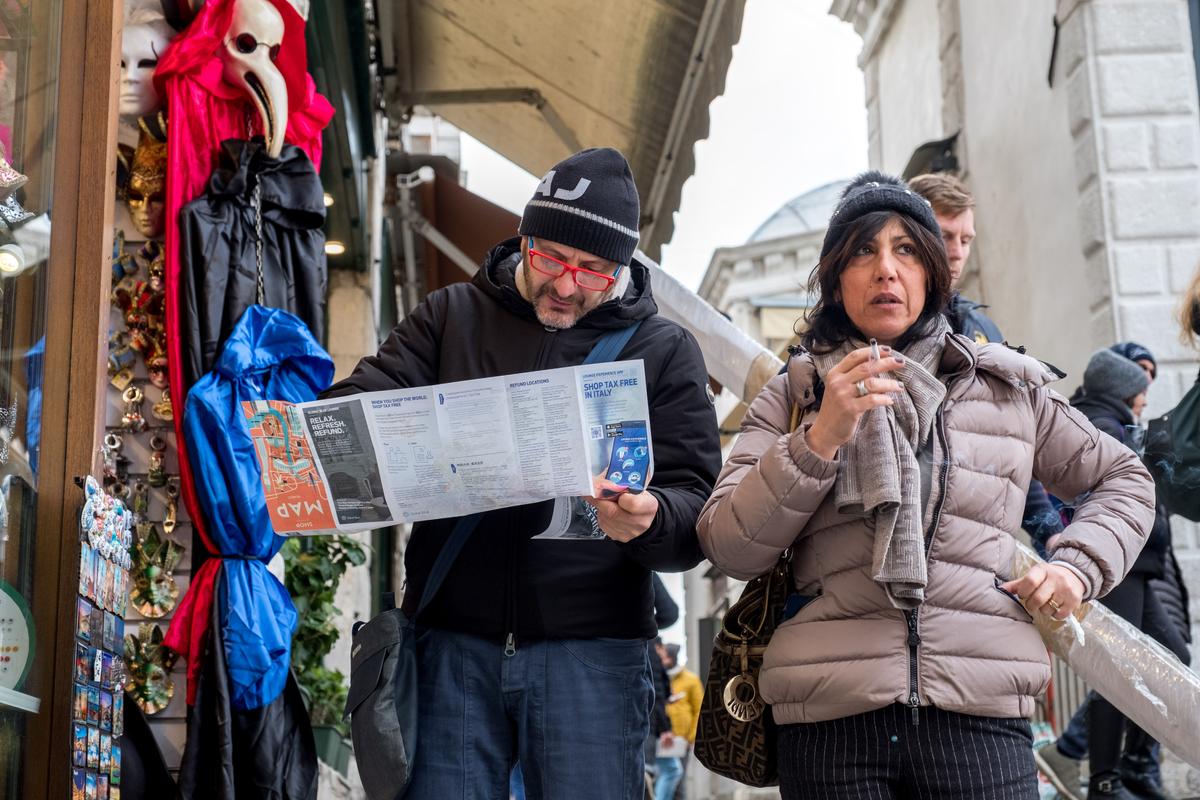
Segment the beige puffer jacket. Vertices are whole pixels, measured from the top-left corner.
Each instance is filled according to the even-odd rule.
[[[839,514],[831,499],[837,464],[809,452],[803,435],[810,422],[788,434],[792,402],[812,411],[816,370],[807,354],[792,357],[786,373],[771,380],[751,405],[733,450],[697,526],[703,551],[720,570],[744,580],[769,570],[786,547],[793,546],[795,579],[802,594],[818,596],[777,628],[765,656],[759,685],[780,724],[828,720],[861,713],[894,703],[927,705],[982,716],[1029,717],[1050,679],[1047,651],[1023,606],[997,586],[1011,577],[1014,546],[1031,477],[1036,477],[1057,497],[1074,498],[1088,492],[1054,554],[1087,577],[1087,600],[1105,594],[1123,578],[1143,544],[1154,518],[1154,491],[1149,475],[1129,448],[1103,434],[1044,384],[1057,378],[1043,364],[1000,345],[978,345],[962,336],[948,336],[940,367],[949,388],[933,436],[933,482],[924,514],[929,569],[925,603],[908,616],[891,606],[882,587],[871,579],[872,533],[862,519]]]

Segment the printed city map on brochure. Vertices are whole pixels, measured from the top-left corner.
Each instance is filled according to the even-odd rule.
[[[281,536],[365,530],[428,519],[444,518],[560,498],[541,538],[579,539],[604,536],[581,498],[602,492],[645,491],[654,469],[643,363],[639,360],[556,369],[293,404],[277,401],[244,402],[243,408],[262,473],[262,484],[273,527]]]
[[[326,487],[315,466],[299,409],[293,404],[282,401],[255,401],[243,403],[243,410],[261,469],[261,483],[273,525],[277,531],[287,530],[294,533],[328,530],[336,527]]]

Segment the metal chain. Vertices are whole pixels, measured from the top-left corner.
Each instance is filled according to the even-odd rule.
[[[263,230],[261,196],[261,182],[256,182],[253,195],[255,218],[255,240],[257,275],[257,304],[265,305],[264,271],[263,264]]]

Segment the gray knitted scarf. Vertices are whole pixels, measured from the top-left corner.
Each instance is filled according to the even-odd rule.
[[[945,397],[945,388],[935,375],[950,326],[939,314],[903,352],[906,364],[890,376],[906,385],[892,406],[872,409],[862,416],[854,437],[840,448],[839,466],[833,489],[835,505],[840,513],[864,517],[875,533],[872,568],[874,581],[881,583],[894,607],[908,611],[922,604],[928,577],[922,521],[920,470],[916,455],[929,439],[937,410]],[[849,341],[830,353],[812,356],[819,375],[824,376],[852,350],[865,346],[861,341]]]

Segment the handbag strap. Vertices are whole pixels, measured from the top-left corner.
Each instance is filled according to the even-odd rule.
[[[585,365],[614,361],[618,358],[621,352],[640,327],[643,320],[639,320],[624,328],[610,331],[601,336],[597,341],[583,363]]]
[[[483,515],[482,511],[461,517],[457,521],[450,535],[434,563],[424,587],[416,616],[420,615],[432,601],[466,542],[477,527]]]
[[[417,617],[428,607],[447,576],[454,562],[483,517],[483,511],[458,518],[456,524],[434,563],[424,586],[417,612]],[[626,345],[640,327],[641,319],[626,327],[606,332],[596,342],[583,363],[588,365],[616,360]]]

